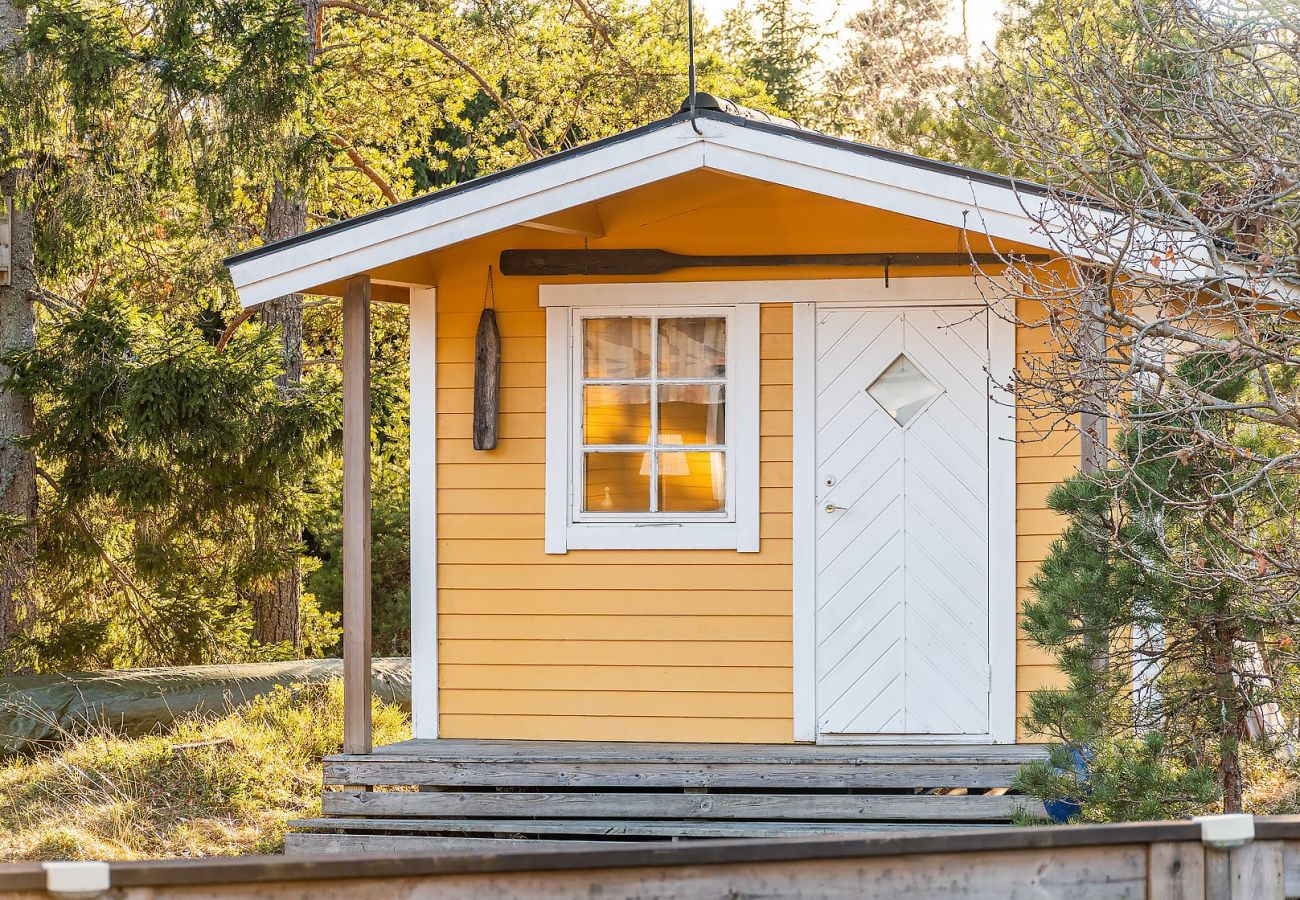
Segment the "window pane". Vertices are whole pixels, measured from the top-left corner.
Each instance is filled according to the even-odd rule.
[[[941,389],[935,384],[905,355],[900,355],[868,386],[867,391],[898,424],[904,426],[941,393]]]
[[[660,319],[658,325],[659,356],[658,365],[659,375],[665,377],[724,377],[726,366],[726,319],[720,318],[693,317]]]
[[[583,390],[583,429],[585,444],[648,444],[650,433],[650,387],[646,385],[586,385]]]
[[[638,452],[612,453],[585,453],[584,512],[649,512],[649,489],[650,475],[647,454]]]
[[[725,509],[725,454],[721,452],[674,452],[659,452],[659,509],[665,512],[715,512]]]
[[[584,320],[584,372],[586,378],[648,378],[650,374],[650,320],[631,318],[595,318]]]
[[[660,384],[659,389],[659,442],[680,445],[721,444],[725,442],[725,387],[721,385],[681,384]]]

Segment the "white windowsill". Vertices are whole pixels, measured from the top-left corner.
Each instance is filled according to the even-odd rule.
[[[567,550],[591,549],[708,550],[736,550],[740,548],[739,533],[735,522],[711,523],[648,523],[642,524],[616,523],[570,523],[567,527]]]

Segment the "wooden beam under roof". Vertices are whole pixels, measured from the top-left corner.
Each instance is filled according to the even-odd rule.
[[[534,220],[521,223],[524,227],[545,231],[587,238],[599,238],[605,236],[605,228],[598,209],[594,204],[586,204],[565,210]]]

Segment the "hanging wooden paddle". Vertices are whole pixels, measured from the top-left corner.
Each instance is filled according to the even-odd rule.
[[[489,267],[484,305],[478,325],[475,340],[474,398],[473,409],[473,446],[475,450],[490,450],[496,448],[498,440],[499,388],[500,377],[501,343],[495,309],[491,267]]]
[[[503,251],[500,257],[500,267],[504,275],[655,275],[682,268],[803,266],[862,267],[968,267],[972,265],[999,265],[1011,262],[1045,263],[1051,258],[1047,254],[943,253],[855,253],[833,254],[735,255],[685,255],[657,249],[590,250],[538,249],[511,249]]]

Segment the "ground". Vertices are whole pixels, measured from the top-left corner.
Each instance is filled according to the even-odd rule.
[[[277,691],[218,717],[185,720],[160,735],[136,739],[119,738],[100,728],[69,736],[63,745],[31,758],[0,764],[0,860],[113,859],[232,855],[281,852],[287,820],[318,814],[322,755],[340,751],[342,728],[342,689],[338,683]],[[385,743],[410,737],[409,718],[399,708],[377,703],[373,709],[377,743]]]

